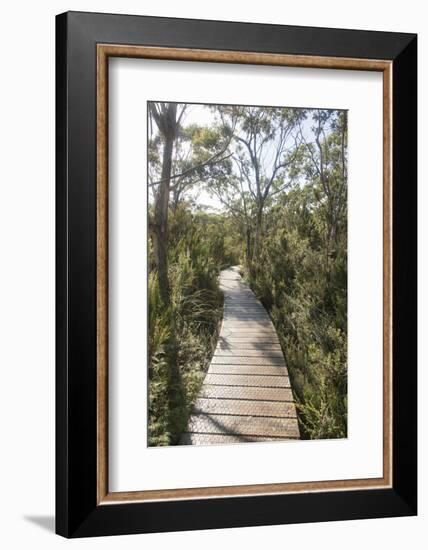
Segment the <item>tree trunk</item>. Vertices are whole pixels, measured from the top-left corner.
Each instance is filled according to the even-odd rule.
[[[250,229],[248,226],[245,228],[246,248],[246,259],[247,265],[249,265],[251,261],[251,234]]]
[[[254,241],[253,254],[253,261],[257,260],[259,252],[259,248],[262,229],[262,222],[263,206],[261,203],[258,207],[256,221],[256,228]]]
[[[155,206],[153,225],[153,243],[155,266],[156,264],[160,296],[165,307],[169,306],[170,302],[170,288],[168,276],[168,258],[167,253],[168,231],[168,211],[170,188],[170,182],[172,162],[172,155],[175,135],[172,128],[164,135],[165,141],[163,155],[161,179]]]

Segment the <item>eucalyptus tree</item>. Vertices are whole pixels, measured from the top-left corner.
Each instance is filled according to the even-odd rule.
[[[215,196],[227,213],[231,216],[239,230],[242,238],[245,244],[245,258],[248,265],[251,260],[252,226],[254,222],[253,205],[253,201],[248,190],[246,190],[243,176],[240,170],[240,166],[237,167],[238,175],[232,169],[232,165],[230,162],[227,168],[220,174],[210,174],[210,178],[207,181],[207,187],[211,195]]]
[[[213,169],[214,164],[223,162],[234,130],[227,132],[220,128],[206,129],[195,125],[185,128],[183,122],[189,104],[150,102],[148,107],[149,123],[148,168],[149,187],[153,201],[153,211],[149,217],[149,228],[153,244],[153,252],[159,286],[160,297],[164,305],[168,306],[170,302],[170,288],[168,276],[168,215],[172,197],[174,207],[180,201],[184,193],[204,177],[207,169]]]
[[[316,110],[310,111],[312,139],[308,138],[308,131],[303,131],[301,123],[299,133],[306,152],[303,168],[308,181],[312,183],[313,192],[324,228],[325,261],[327,273],[332,259],[336,257],[340,247],[344,247],[347,243],[339,243],[340,239],[346,238],[347,206],[347,112],[335,110]]]
[[[233,116],[235,120],[235,127],[231,149],[239,176],[238,180],[242,186],[241,199],[246,195],[250,198],[251,208],[247,201],[246,213],[250,211],[253,222],[252,250],[250,256],[251,262],[258,258],[261,235],[263,230],[263,216],[265,208],[271,198],[288,187],[287,171],[297,156],[299,149],[299,142],[294,132],[302,115],[302,110],[288,108],[266,107],[223,107],[218,109],[223,121]]]
[[[162,142],[163,149],[161,159],[159,163],[160,169],[160,180],[156,182],[156,186],[154,190],[154,211],[153,216],[149,221],[149,226],[152,237],[154,258],[158,277],[160,295],[164,305],[168,305],[170,292],[168,273],[167,244],[168,214],[173,151],[174,143],[177,138],[179,125],[186,109],[185,105],[180,106],[176,103],[152,103],[148,106],[151,125],[152,130],[154,120],[159,133],[158,142]],[[151,154],[153,155],[153,143],[152,148]]]

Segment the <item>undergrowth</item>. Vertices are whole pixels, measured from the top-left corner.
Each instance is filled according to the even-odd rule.
[[[291,197],[266,214],[266,227],[261,249],[260,258],[245,270],[247,280],[268,311],[278,334],[287,365],[296,402],[301,435],[305,439],[347,438],[347,282],[346,259],[346,230],[342,233],[340,241],[336,239],[330,255],[326,260],[325,253],[326,245],[322,238],[320,213],[313,209],[305,213],[305,204],[290,204]],[[295,215],[296,210],[301,216]]]

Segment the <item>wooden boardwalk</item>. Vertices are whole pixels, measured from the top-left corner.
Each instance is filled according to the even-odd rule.
[[[300,437],[295,408],[287,370],[277,335],[274,327],[266,311],[246,283],[242,279],[236,266],[220,272],[220,287],[224,294],[224,305],[223,320],[217,346],[202,386],[200,394],[190,417],[187,428],[180,441],[180,445],[200,445],[288,439],[296,439]]]

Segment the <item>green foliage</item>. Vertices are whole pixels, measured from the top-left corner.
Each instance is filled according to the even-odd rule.
[[[336,438],[347,437],[347,395],[346,256],[345,239],[339,239],[331,256],[326,259],[321,208],[314,197],[312,203],[307,189],[296,188],[265,214],[266,226],[261,245],[260,258],[246,272],[251,286],[269,311],[282,345],[296,399],[302,438]]]

